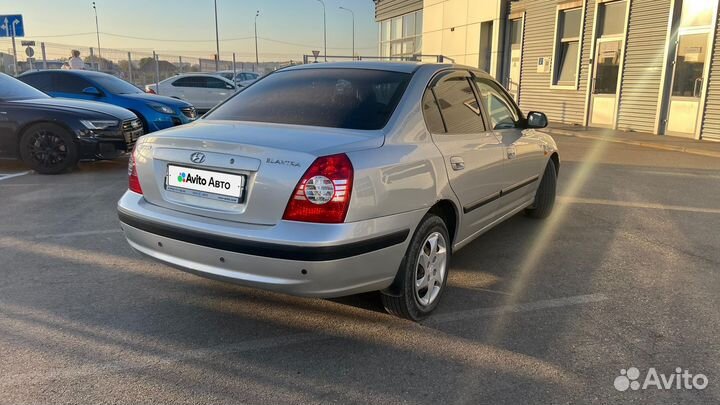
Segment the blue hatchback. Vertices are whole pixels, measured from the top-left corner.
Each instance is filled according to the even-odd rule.
[[[47,70],[23,74],[18,79],[44,92],[53,97],[71,98],[103,102],[126,108],[136,114],[143,122],[146,132],[151,132],[191,122],[197,119],[197,112],[192,105],[182,100],[156,95],[148,94],[128,82],[109,74],[99,72],[78,70]]]

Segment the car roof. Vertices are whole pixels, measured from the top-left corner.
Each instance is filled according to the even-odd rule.
[[[409,62],[364,61],[354,61],[352,62],[339,62],[315,63],[291,66],[280,70],[285,71],[311,69],[329,69],[333,68],[344,69],[361,69],[380,70],[411,74],[421,69],[426,69],[435,72],[448,69],[469,71],[478,76],[486,78],[492,78],[489,74],[474,67],[464,65],[447,63]]]
[[[389,62],[367,61],[353,61],[351,62],[338,62],[316,63],[311,63],[287,67],[281,70],[287,71],[292,70],[315,69],[343,68],[356,69],[383,70],[404,73],[413,73],[419,67],[427,64],[422,62]]]

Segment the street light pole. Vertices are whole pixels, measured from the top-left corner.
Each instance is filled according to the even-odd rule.
[[[340,6],[339,8],[346,11],[350,12],[352,16],[352,55],[353,61],[355,58],[355,17],[354,12],[350,9]]]
[[[216,71],[219,71],[219,60],[220,56],[219,37],[218,23],[217,10],[217,0],[214,0],[215,25],[216,41],[216,57],[215,59]]]
[[[92,5],[94,11],[96,26],[97,43],[98,53],[98,68],[100,67],[101,53],[100,45],[99,26],[96,4],[93,0]]]
[[[323,23],[324,43],[324,57],[326,63],[327,61],[327,38],[326,13],[326,9],[325,4],[323,0],[316,0],[318,1],[322,4],[323,8]]]
[[[255,17],[255,43],[256,63],[256,69],[257,69],[259,64],[258,47],[257,27],[257,19],[260,14],[260,10],[257,10]]]

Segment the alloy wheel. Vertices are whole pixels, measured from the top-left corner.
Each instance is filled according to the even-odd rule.
[[[429,306],[437,299],[444,283],[447,268],[447,247],[445,239],[440,232],[432,232],[425,240],[420,251],[415,270],[414,282],[415,290],[415,297],[421,306]]]

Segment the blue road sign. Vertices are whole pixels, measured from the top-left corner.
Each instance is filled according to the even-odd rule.
[[[0,37],[24,37],[24,31],[23,20],[22,15],[0,15]]]

